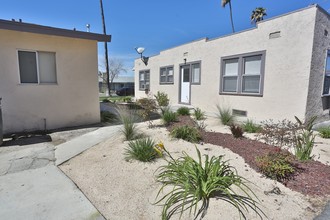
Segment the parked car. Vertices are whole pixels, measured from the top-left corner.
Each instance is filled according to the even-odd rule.
[[[119,96],[134,96],[134,88],[127,87],[123,87],[116,91],[116,94]]]

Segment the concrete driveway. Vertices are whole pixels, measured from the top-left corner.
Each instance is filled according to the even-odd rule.
[[[93,146],[118,134],[120,126],[110,126],[80,130],[74,130],[70,131],[53,133],[48,136],[34,137],[12,141],[5,140],[4,145],[0,147],[0,213],[1,219],[21,219],[28,220],[45,219],[49,220],[68,219],[77,220],[81,219],[100,220],[104,218],[94,206],[77,187],[57,166]]]

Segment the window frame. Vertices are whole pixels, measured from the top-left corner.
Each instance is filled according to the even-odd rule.
[[[43,51],[33,50],[21,49],[17,49],[17,62],[18,70],[19,84],[22,85],[58,85],[57,72],[57,71],[56,52],[50,51]],[[36,62],[37,78],[37,82],[33,82],[29,83],[25,82],[22,82],[21,75],[20,63],[19,56],[19,52],[32,52],[35,54]],[[39,57],[39,53],[43,53],[41,52],[48,53],[52,53],[54,54],[55,62],[55,76],[56,82],[41,82],[40,79],[40,72]]]
[[[145,91],[146,89],[150,90],[150,69],[145,69],[147,70],[140,70],[139,73],[139,91]],[[149,75],[149,81],[148,79],[149,84],[149,88],[146,88],[146,87],[147,83],[146,85],[147,80],[146,79],[146,75],[144,75],[144,79],[143,80],[141,80],[141,76],[142,72],[144,74],[148,73]],[[141,81],[144,81],[143,82],[144,88],[141,88]]]
[[[325,63],[324,68],[323,72],[324,70],[323,82],[322,91],[322,95],[320,96],[325,97],[330,96],[330,82],[328,82],[329,84],[328,89],[328,93],[326,94],[324,93],[325,89],[326,78],[328,77],[330,80],[330,72],[328,75],[327,72],[327,67],[328,63],[327,62],[329,57],[329,61],[330,59],[330,49],[327,49],[326,52]]]
[[[219,94],[222,95],[228,95],[249,96],[257,96],[261,97],[263,96],[264,84],[265,66],[266,52],[265,50],[261,51],[258,51],[249,53],[245,53],[236,55],[221,57],[220,64],[221,65],[220,70],[220,81]],[[254,56],[261,56],[260,73],[259,87],[259,91],[258,93],[248,92],[244,92],[243,89],[243,78],[247,76],[258,76],[256,75],[246,75],[245,72],[245,58],[249,57],[253,57]],[[229,92],[223,91],[224,87],[224,78],[226,78],[225,73],[225,61],[229,60],[233,60],[234,59],[238,59],[238,71],[237,78],[236,91],[234,92]],[[227,76],[230,77],[234,77],[232,76]]]
[[[196,61],[198,62],[194,62],[190,63],[190,79],[191,77],[190,81],[191,85],[201,85],[201,71],[202,73],[201,66],[201,61]],[[193,66],[195,65],[198,64],[199,66],[199,80],[198,82],[194,82],[193,79],[194,79],[193,70]]]
[[[159,72],[160,72],[159,75],[159,84],[162,85],[170,84],[174,84],[174,65],[169,65],[171,66],[166,66],[160,67]],[[169,69],[171,68],[173,72],[173,76],[172,74],[173,81],[171,82],[170,83],[168,79],[169,77]],[[161,80],[162,74],[161,76],[162,72],[162,69],[165,69],[166,73],[165,74],[165,78],[166,78],[165,82],[162,82]]]

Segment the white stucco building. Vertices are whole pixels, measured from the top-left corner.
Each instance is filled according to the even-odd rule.
[[[0,97],[2,97],[2,113],[4,133],[21,132],[35,130],[47,130],[56,128],[89,124],[100,122],[100,115],[98,95],[98,65],[97,42],[110,42],[110,36],[73,30],[69,30],[13,21],[0,20]]]
[[[147,66],[139,59],[135,59],[135,93],[137,98],[145,97],[145,89],[149,89],[154,95],[157,91],[162,91],[168,94],[172,105],[182,104],[194,107],[198,107],[211,114],[216,112],[216,104],[233,109],[238,115],[258,121],[270,119],[279,120],[286,118],[292,120],[294,116],[305,119],[317,114],[320,121],[329,120],[330,52],[330,15],[323,9],[315,4],[306,8],[259,22],[256,27],[248,30],[213,39],[202,39],[162,51],[158,55],[150,57]]]

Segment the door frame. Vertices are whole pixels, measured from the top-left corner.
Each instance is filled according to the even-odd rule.
[[[184,64],[184,63],[179,65],[179,90],[178,103],[180,104],[187,105],[191,105],[191,63],[188,63]],[[189,101],[188,103],[184,102],[181,101],[182,84],[182,67],[184,67],[185,66],[189,66]]]

